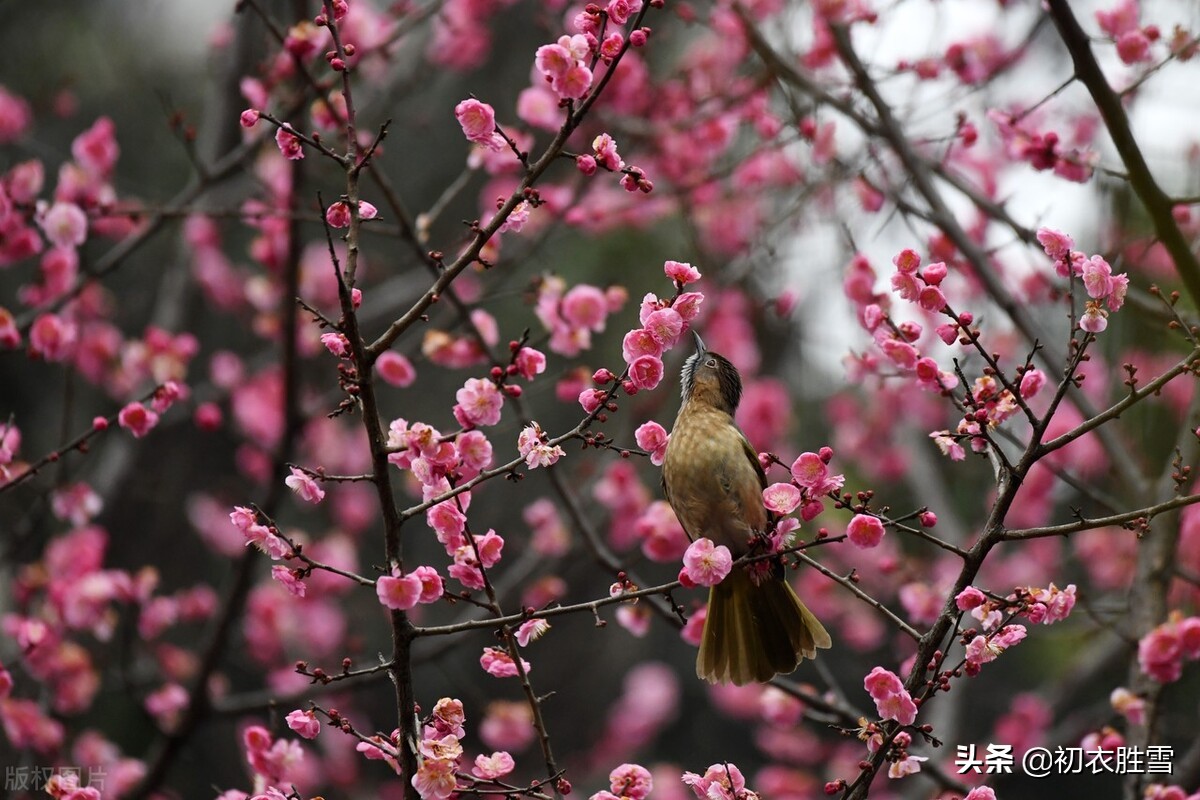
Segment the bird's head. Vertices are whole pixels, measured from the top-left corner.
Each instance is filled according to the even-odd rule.
[[[723,356],[707,349],[699,335],[692,330],[697,349],[683,364],[681,379],[681,391],[684,403],[698,403],[718,408],[732,415],[740,402],[742,387],[740,375],[731,362]]]

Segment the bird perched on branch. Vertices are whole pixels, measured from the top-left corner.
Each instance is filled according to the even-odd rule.
[[[761,496],[767,480],[756,453],[732,419],[742,394],[741,379],[735,367],[724,357],[708,350],[695,332],[696,351],[683,365],[681,380],[683,403],[670,436],[663,465],[663,488],[681,524],[691,540],[704,537],[727,547],[735,558],[749,553],[756,535],[766,533],[771,519]],[[815,658],[816,649],[831,647],[830,635],[800,600],[785,579],[781,558],[751,565],[737,565],[724,580],[710,589],[705,625],[697,662],[697,675],[710,682],[731,682],[738,685],[769,680],[777,674],[792,672],[804,657]]]

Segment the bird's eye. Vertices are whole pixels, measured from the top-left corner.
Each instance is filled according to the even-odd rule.
[[[717,364],[716,360],[711,358],[706,361],[706,366],[710,368],[716,368]]]

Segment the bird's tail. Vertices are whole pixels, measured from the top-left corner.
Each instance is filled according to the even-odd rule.
[[[814,658],[817,648],[829,648],[832,640],[824,627],[799,599],[786,580],[769,578],[756,585],[747,569],[735,568],[723,581],[710,589],[707,615],[697,662],[697,676],[711,682],[731,682],[736,685],[768,681],[777,674],[792,672],[805,657]]]

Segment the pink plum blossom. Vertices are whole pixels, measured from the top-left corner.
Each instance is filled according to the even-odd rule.
[[[1070,251],[1076,245],[1069,235],[1048,227],[1038,228],[1036,235],[1037,241],[1041,243],[1046,254],[1051,258],[1057,260],[1066,259]]]
[[[518,669],[511,656],[506,652],[497,648],[485,648],[480,660],[480,664],[487,673],[495,677],[515,677],[519,674]],[[532,666],[522,658],[521,667],[527,674]]]
[[[635,440],[640,448],[650,453],[651,463],[656,466],[661,466],[665,458],[666,449],[669,439],[669,435],[661,425],[656,422],[651,421],[642,424],[635,431]]]
[[[112,172],[120,153],[116,138],[115,124],[110,117],[102,116],[95,121],[92,126],[78,135],[72,142],[71,150],[73,159],[90,174],[102,178],[108,178]]]
[[[422,760],[416,774],[412,776],[411,783],[423,800],[447,800],[455,791],[457,784],[455,761],[447,759],[433,759],[427,758]]]
[[[495,111],[490,105],[475,99],[471,98],[459,102],[455,108],[455,116],[459,123],[467,140],[474,143],[490,146],[492,142],[496,127]]]
[[[307,586],[303,580],[297,576],[297,573],[285,566],[279,565],[273,565],[271,569],[272,578],[277,581],[293,596],[302,598],[306,596],[307,592]]]
[[[638,764],[625,763],[615,768],[609,773],[610,788],[615,796],[630,798],[630,800],[644,800],[649,795],[653,788],[653,780],[650,771]]]
[[[622,343],[622,353],[626,363],[632,364],[638,358],[642,356],[652,356],[657,357],[661,355],[663,351],[662,343],[643,327],[629,331],[624,337]]]
[[[701,276],[699,270],[690,264],[686,263],[668,260],[664,265],[664,272],[666,276],[681,286],[698,281]]]
[[[420,597],[421,587],[420,581],[413,576],[396,577],[392,576],[383,576],[376,580],[376,589],[380,603],[389,608],[397,610],[409,610],[417,605]]]
[[[159,418],[157,414],[140,403],[132,402],[122,408],[118,415],[118,424],[127,430],[136,438],[140,438],[146,435],[157,423]]]
[[[673,347],[678,340],[683,330],[684,322],[682,318],[674,308],[664,308],[652,312],[644,322],[643,326],[645,330],[649,332],[652,338],[662,346],[664,350]]]
[[[535,376],[544,372],[546,368],[546,355],[540,351],[529,347],[521,347],[514,357],[514,364],[518,372],[527,380],[533,380]]]
[[[1096,334],[1103,332],[1107,327],[1107,312],[1095,305],[1090,304],[1085,312],[1081,317],[1079,321],[1079,327],[1086,332]]]
[[[339,201],[332,204],[327,210],[325,216],[326,221],[332,228],[344,228],[349,226],[351,222],[350,206],[344,201]],[[358,204],[359,210],[359,218],[363,220],[375,219],[378,215],[378,209],[370,203],[360,200]]]
[[[39,222],[47,239],[57,248],[74,248],[83,244],[87,236],[88,221],[85,213],[78,205],[68,202],[56,202],[40,215]]]
[[[1143,724],[1145,720],[1145,700],[1139,697],[1124,687],[1118,687],[1111,692],[1109,704],[1132,724],[1139,725]]]
[[[732,569],[733,559],[729,549],[723,545],[716,545],[706,537],[693,542],[687,549],[683,556],[684,572],[694,584],[702,586],[713,586],[725,579]]]
[[[1112,291],[1112,270],[1107,261],[1100,256],[1096,255],[1091,257],[1084,262],[1082,276],[1084,285],[1089,296],[1097,299],[1105,297]]]
[[[1031,399],[1037,395],[1045,384],[1046,380],[1046,376],[1041,370],[1035,369],[1030,369],[1023,374],[1020,384],[1020,393],[1023,399],[1027,400]]]
[[[765,488],[762,493],[765,507],[776,514],[783,515],[789,514],[799,506],[802,498],[802,492],[792,483],[775,483]]]
[[[566,454],[560,445],[550,445],[545,433],[535,421],[521,431],[518,438],[518,451],[530,469],[552,465]]]
[[[30,106],[25,99],[0,86],[0,145],[10,144],[20,138],[32,122],[33,116]]]
[[[977,674],[982,664],[992,661],[1007,649],[1024,639],[1026,635],[1026,629],[1020,625],[1006,625],[994,634],[977,636],[966,646],[966,665],[967,673],[971,675]]]
[[[295,133],[295,129],[286,123],[278,129],[275,137],[278,148],[285,158],[291,160],[299,160],[304,158],[305,154],[302,142]]]
[[[31,349],[33,353],[50,362],[60,362],[69,357],[75,348],[78,336],[78,326],[73,322],[57,314],[47,313],[38,316],[31,327],[29,333]]]
[[[535,641],[545,634],[551,627],[550,623],[544,619],[531,619],[523,623],[518,629],[515,634],[518,644],[522,647],[527,646],[531,641]]]
[[[579,284],[566,292],[562,299],[561,306],[562,317],[568,324],[596,332],[602,332],[605,328],[605,322],[608,315],[608,303],[603,291],[597,287],[586,284]]]
[[[495,780],[511,773],[515,767],[514,758],[506,751],[497,751],[488,756],[481,754],[476,757],[471,771],[475,776],[484,780]]]
[[[984,604],[987,599],[983,592],[972,586],[968,586],[957,595],[955,599],[956,607],[961,611],[968,611],[976,608]]]
[[[629,364],[629,377],[635,387],[639,390],[652,390],[661,382],[664,372],[664,366],[661,358],[651,355],[641,355]]]
[[[388,349],[376,359],[375,367],[381,379],[392,386],[404,388],[412,385],[416,379],[416,372],[410,360],[404,355]]]
[[[311,475],[295,467],[290,467],[290,474],[285,480],[285,484],[302,499],[311,503],[319,503],[325,497],[325,492]]]
[[[321,342],[330,353],[340,358],[348,358],[351,354],[351,349],[349,341],[343,334],[335,332],[327,332],[320,336]]]
[[[703,776],[690,772],[684,772],[681,779],[693,792],[697,800],[734,800],[747,796],[745,777],[735,764],[724,762],[709,766]]]
[[[615,140],[608,133],[602,133],[593,140],[592,147],[598,162],[610,171],[619,171],[624,167],[625,163],[619,156]]]
[[[456,394],[457,405],[453,408],[455,416],[464,427],[488,426],[497,424],[500,420],[503,403],[503,394],[493,381],[471,377]]]
[[[965,800],[997,800],[994,790],[985,786],[972,788],[963,799]]]
[[[876,517],[864,514],[856,514],[847,527],[847,536],[850,542],[859,548],[873,548],[878,546],[882,540],[885,533],[884,524]]]
[[[286,722],[289,728],[305,739],[315,739],[320,731],[320,723],[313,710],[302,710],[298,709],[289,713],[286,717]]]

